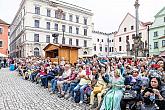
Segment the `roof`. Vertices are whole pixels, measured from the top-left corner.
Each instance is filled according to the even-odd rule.
[[[164,11],[165,10],[165,6],[154,16],[156,17],[160,15],[160,13]]]
[[[124,18],[119,26],[118,30],[118,32],[120,28],[123,23],[127,17],[127,16],[131,16],[134,20],[135,19],[137,18],[128,12]],[[144,23],[143,22],[139,20],[139,23],[143,25]]]
[[[165,38],[165,36],[161,36],[161,37],[158,38],[161,39]]]
[[[3,24],[10,25],[1,19],[0,20],[0,24]]]
[[[79,49],[82,47],[76,46],[65,44],[54,44],[50,43],[42,50],[46,50],[48,47],[53,46],[54,46],[54,47],[53,51],[54,50],[61,47],[76,48]],[[55,49],[55,47],[56,47],[56,48]]]
[[[165,51],[163,51],[158,55],[161,56],[165,56]]]

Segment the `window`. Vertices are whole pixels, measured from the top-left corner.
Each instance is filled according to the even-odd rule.
[[[164,18],[164,23],[165,21],[165,16]]]
[[[73,15],[69,15],[69,21],[73,22],[72,21],[73,19]]]
[[[84,36],[87,36],[87,29],[84,29]]]
[[[84,25],[87,25],[87,18],[84,18]]]
[[[105,47],[105,52],[107,52],[107,47]]]
[[[79,23],[79,16],[76,16],[76,23]]]
[[[76,28],[76,34],[79,34],[79,28]]]
[[[96,46],[94,46],[94,51],[96,51]]]
[[[62,37],[62,44],[65,44],[65,37]]]
[[[111,52],[111,47],[109,47],[109,52]]]
[[[103,38],[102,41],[103,43]]]
[[[133,43],[132,46],[132,50],[135,50],[134,45]]]
[[[34,56],[39,56],[39,49],[38,48],[34,48]]]
[[[135,29],[134,28],[134,26],[131,26],[131,30]]]
[[[0,42],[0,47],[4,46],[3,45],[3,42],[1,40]]]
[[[46,35],[46,43],[50,43],[50,35]]]
[[[142,37],[142,33],[139,33],[139,37]]]
[[[72,33],[72,26],[69,26],[69,33]]]
[[[119,51],[123,50],[122,49],[122,46],[119,46]]]
[[[58,31],[58,24],[55,23],[55,31]]]
[[[39,42],[39,34],[34,34],[34,42]]]
[[[102,46],[100,46],[100,51],[102,51]]]
[[[69,38],[69,45],[72,45],[72,38]]]
[[[47,28],[49,31],[50,29],[50,22],[46,22]]]
[[[119,37],[119,42],[121,42],[121,37]]]
[[[38,14],[39,16],[40,12],[40,7],[36,6],[35,7],[35,14]]]
[[[154,42],[154,49],[158,48],[158,42]]]
[[[154,37],[158,36],[158,32],[156,30],[154,33]]]
[[[114,52],[114,47],[112,47],[112,52]]]
[[[39,28],[39,20],[35,20],[34,23],[35,21],[34,26],[35,24],[35,28]]]
[[[49,9],[47,9],[47,16],[50,17],[51,15],[51,10]]]
[[[165,47],[165,40],[162,40],[162,47]]]
[[[112,41],[113,43],[113,40]]]
[[[128,29],[124,28],[124,32],[128,31],[126,30]]]
[[[62,15],[62,20],[65,20],[66,18],[66,14],[64,12]]]
[[[99,39],[97,39],[97,42],[99,42]]]
[[[59,18],[58,14],[58,10],[56,10],[55,13],[55,18],[59,19],[57,18]]]
[[[87,40],[84,40],[84,47],[87,47]]]
[[[80,40],[76,39],[76,46],[79,46],[79,41]]]
[[[132,34],[132,39],[136,38],[135,37],[135,34]]]
[[[4,29],[0,28],[0,34],[2,34],[3,30]]]
[[[129,40],[129,36],[126,36],[126,40]]]
[[[62,25],[62,31],[65,32],[65,25]]]

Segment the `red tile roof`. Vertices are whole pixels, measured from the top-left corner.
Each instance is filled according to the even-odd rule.
[[[165,36],[162,36],[158,39],[162,39],[165,38]]]
[[[0,24],[3,24],[10,25],[4,21],[0,19]]]

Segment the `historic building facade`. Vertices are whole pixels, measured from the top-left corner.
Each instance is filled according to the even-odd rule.
[[[129,13],[127,13],[127,14],[121,23],[118,29],[118,31],[116,35],[115,36],[115,52],[120,55],[122,56],[126,56],[129,55],[134,56],[134,51],[135,51],[133,38],[135,37],[136,31],[135,26],[136,18],[132,15]],[[141,46],[142,47],[138,47],[145,50],[143,52],[139,50],[139,51],[142,57],[143,56],[147,56],[148,52],[148,27],[149,29],[148,25],[152,23],[148,22],[146,23],[139,21],[139,36],[140,36],[142,41]]]
[[[110,56],[114,51],[114,36],[116,32],[108,33],[106,33],[98,31],[92,31],[92,37],[93,51],[93,55],[95,54],[99,56]]]
[[[6,55],[7,57],[8,53],[8,32],[9,24],[4,21],[0,19],[0,54]]]
[[[41,56],[44,57],[44,53],[43,48],[49,43],[57,43],[61,44],[72,45],[82,47],[79,51],[79,55],[86,54],[92,54],[92,34],[92,19],[93,13],[89,10],[75,5],[60,1],[56,0],[22,0],[20,7],[10,27],[10,56],[15,57]]]
[[[155,15],[155,19],[152,25],[151,25],[149,33],[150,33],[150,37],[149,39],[150,41],[149,46],[150,44],[149,48],[150,46],[149,50],[150,49],[149,51],[150,55],[161,55],[159,54],[164,53],[164,57],[165,55],[164,51],[165,53],[165,7],[163,8]]]

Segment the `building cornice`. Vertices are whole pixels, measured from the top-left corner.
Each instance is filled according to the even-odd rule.
[[[133,31],[129,32],[120,34],[116,34],[115,37],[122,36],[123,35],[127,35],[131,33],[135,33],[137,31]],[[147,28],[143,28],[145,29],[139,29],[139,31],[141,31],[146,30],[147,32]]]
[[[19,8],[11,24],[12,25],[16,19],[22,8],[23,7],[26,0],[22,0],[20,4]]]
[[[93,30],[92,33],[100,34],[105,35],[110,35],[118,33],[117,32],[117,31],[109,33],[102,32]]]
[[[85,8],[72,4],[58,0],[36,0],[34,1],[38,1],[44,3],[45,3],[50,6],[53,7],[63,7],[71,10],[76,11],[87,14],[88,15],[89,15],[93,16],[93,12],[92,14],[91,10]]]
[[[164,27],[165,29],[165,25],[162,25],[162,26],[150,27],[150,31],[151,30],[158,28],[163,28]]]

